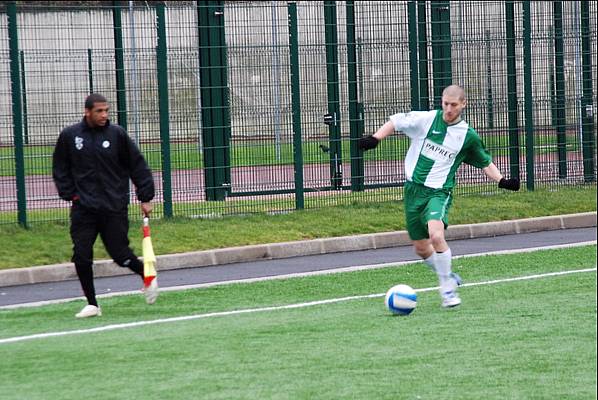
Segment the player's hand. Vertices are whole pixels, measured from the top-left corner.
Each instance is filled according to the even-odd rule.
[[[514,191],[518,191],[520,188],[520,182],[518,178],[511,178],[509,179],[503,178],[498,182],[498,187],[501,188]]]
[[[379,140],[372,135],[371,135],[360,138],[358,141],[358,148],[362,149],[363,150],[368,150],[376,148],[379,142]]]
[[[141,210],[144,216],[149,216],[153,208],[153,205],[149,202],[144,202],[140,204]]]

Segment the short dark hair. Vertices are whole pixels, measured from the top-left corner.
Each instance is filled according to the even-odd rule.
[[[95,103],[107,103],[107,99],[102,95],[97,93],[92,93],[86,98],[85,103],[85,108],[90,110],[93,109]]]
[[[458,97],[460,101],[462,101],[466,98],[464,89],[461,86],[453,84],[445,88],[442,93],[442,96],[453,96]]]

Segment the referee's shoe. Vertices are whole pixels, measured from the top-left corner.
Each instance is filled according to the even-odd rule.
[[[85,318],[97,316],[101,316],[102,315],[101,308],[98,306],[87,304],[81,311],[75,315],[77,319],[78,318]]]

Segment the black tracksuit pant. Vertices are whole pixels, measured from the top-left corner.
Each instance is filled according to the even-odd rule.
[[[107,213],[86,209],[74,201],[71,211],[71,224],[70,233],[73,244],[73,261],[84,293],[89,304],[97,306],[95,290],[93,279],[93,246],[99,234],[110,257],[121,267],[127,267],[143,278],[143,264],[135,255],[129,246],[128,232],[129,224],[127,210],[119,214]]]

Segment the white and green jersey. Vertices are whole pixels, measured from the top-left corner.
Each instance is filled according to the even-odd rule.
[[[405,171],[407,180],[435,189],[452,189],[455,184],[455,175],[460,164],[464,162],[478,168],[488,167],[492,160],[491,156],[486,150],[478,134],[464,120],[449,126],[442,118],[442,110],[434,110],[430,111],[414,111],[407,113],[398,113],[390,117],[396,131],[400,131],[404,133],[412,140],[405,159]]]

